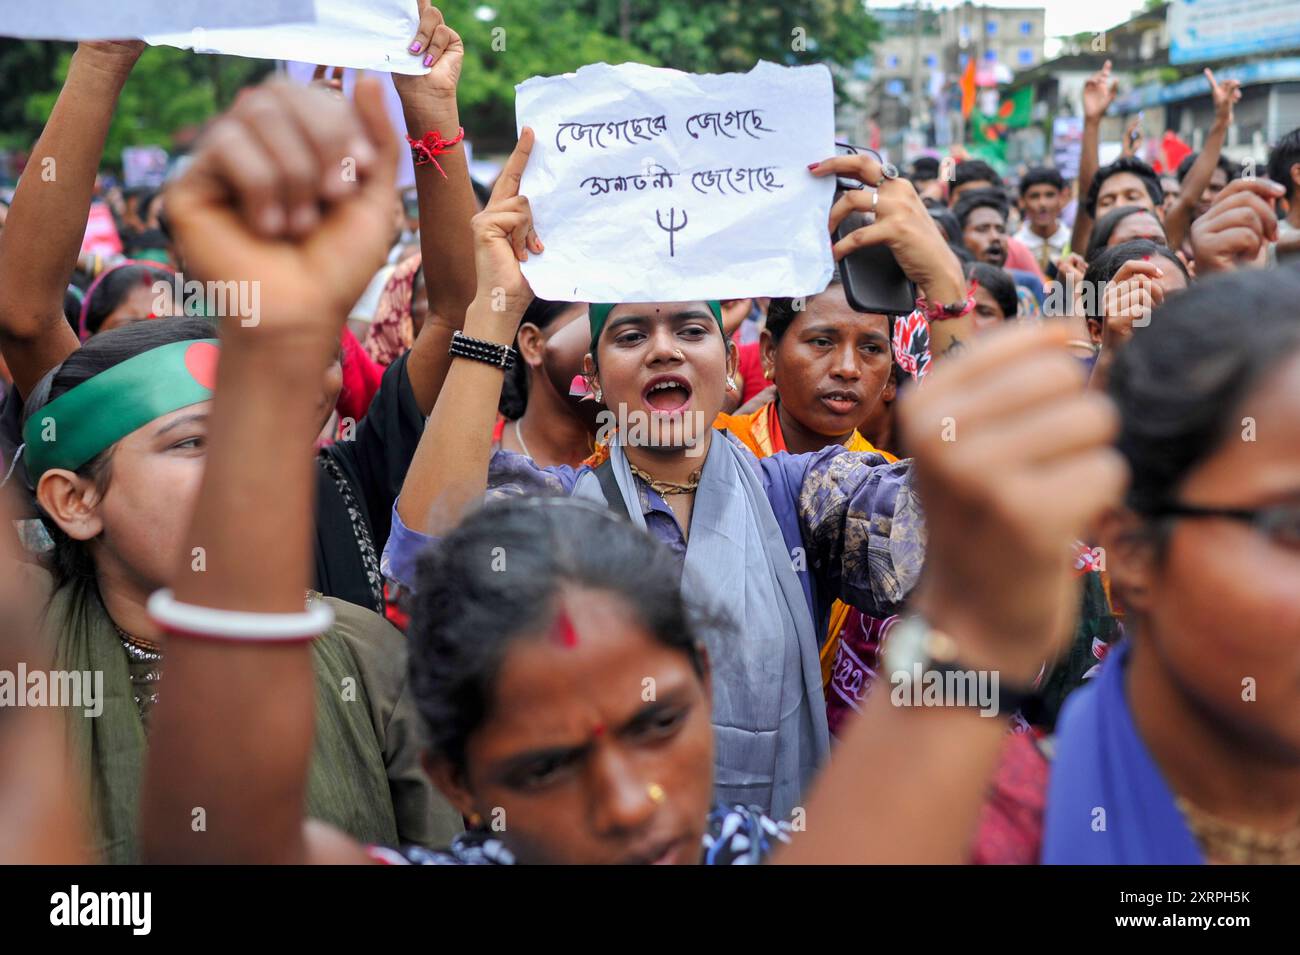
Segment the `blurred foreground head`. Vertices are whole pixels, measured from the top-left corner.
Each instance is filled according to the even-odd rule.
[[[470,516],[423,559],[410,631],[412,686],[431,735],[430,771],[436,783],[466,817],[491,822],[504,812],[502,840],[521,863],[697,862],[713,788],[713,734],[707,662],[681,596],[680,567],[669,551],[602,506],[567,498],[521,498],[486,506]]]

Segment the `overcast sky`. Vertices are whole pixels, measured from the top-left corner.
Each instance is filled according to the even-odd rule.
[[[1048,37],[1106,30],[1126,20],[1134,13],[1142,8],[1142,0],[1000,0],[982,5],[1009,8],[1045,8],[1045,32]],[[879,0],[868,0],[868,8],[911,6],[910,2]],[[940,10],[961,5],[957,0],[926,0],[924,4]],[[1055,52],[1053,42],[1048,39],[1047,50],[1049,56]]]

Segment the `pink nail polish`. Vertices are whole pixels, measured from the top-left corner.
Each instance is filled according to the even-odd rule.
[[[429,67],[432,65],[434,58],[432,54],[430,54],[425,56],[424,61],[424,66]]]
[[[569,391],[570,396],[584,396],[590,393],[585,376],[577,375],[572,380]]]
[[[409,49],[410,53],[418,53],[421,48],[420,42],[417,40],[413,41]]]
[[[808,167],[809,171],[814,170],[820,165],[820,162],[809,163]]]

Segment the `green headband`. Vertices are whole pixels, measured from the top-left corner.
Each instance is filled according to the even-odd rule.
[[[74,387],[34,412],[23,428],[27,471],[34,485],[49,468],[75,470],[124,437],[163,415],[212,398],[218,352],[217,339],[179,341],[157,347],[120,363]]]
[[[610,313],[617,303],[591,303],[589,307],[589,320],[591,328],[591,337],[590,352],[594,357],[598,340]],[[706,303],[718,324],[720,330],[725,338],[726,332],[723,323],[721,305],[719,300],[711,300]]]

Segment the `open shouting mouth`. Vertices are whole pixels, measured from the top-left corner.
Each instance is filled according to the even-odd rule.
[[[646,385],[642,393],[643,405],[653,413],[670,414],[682,414],[687,410],[690,404],[692,392],[690,384],[683,376],[671,374],[655,376]]]

